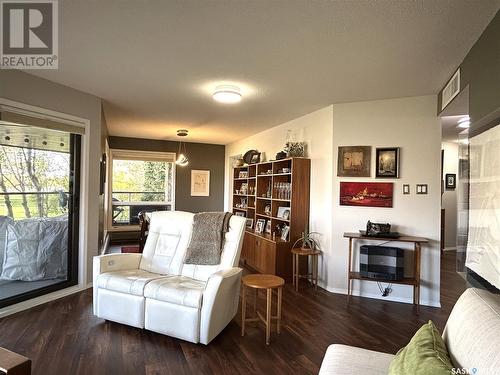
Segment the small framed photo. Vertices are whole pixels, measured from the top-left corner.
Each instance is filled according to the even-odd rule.
[[[261,157],[260,153],[255,153],[257,154],[253,154],[253,156],[252,156],[250,164],[255,164],[260,162],[260,155]]]
[[[239,174],[239,178],[248,178],[248,171],[240,171]]]
[[[245,213],[240,211],[239,211],[235,212],[235,214],[236,216],[245,217]]]
[[[285,241],[289,240],[288,239],[289,231],[289,227],[290,226],[286,225],[282,228],[281,235],[281,239]]]
[[[209,196],[210,178],[210,170],[191,170],[191,196]]]
[[[250,229],[250,231],[253,227],[253,225],[254,221],[253,218],[247,218],[246,221],[246,229]]]
[[[291,211],[290,207],[285,207],[281,206],[283,207],[278,207],[277,215],[277,219],[278,218],[286,220],[289,220]]]
[[[399,178],[399,150],[398,146],[393,148],[376,148],[376,178]]]
[[[265,229],[265,233],[270,234],[271,234],[271,220],[268,220],[266,223]]]
[[[403,194],[410,194],[410,185],[408,184],[403,184]]]
[[[266,221],[265,219],[257,219],[255,226],[255,233],[261,234],[264,233],[264,232]]]
[[[446,190],[454,190],[456,187],[456,174],[446,174],[445,177],[445,186]]]

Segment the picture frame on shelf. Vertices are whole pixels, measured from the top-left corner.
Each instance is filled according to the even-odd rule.
[[[399,159],[400,151],[399,147],[393,147],[391,148],[376,148],[376,178],[399,178]]]
[[[280,206],[279,208],[278,206],[277,217],[278,218],[286,220],[289,220],[291,211],[291,208],[286,206]]]
[[[260,234],[264,233],[266,222],[266,220],[264,219],[257,219],[255,226],[255,233]]]
[[[246,229],[250,229],[249,230],[253,229],[254,219],[252,218],[247,218],[246,221]]]
[[[245,213],[241,211],[237,211],[236,213],[235,211],[235,216],[245,217]]]
[[[456,187],[456,174],[446,174],[445,177],[445,186],[446,190],[454,190]]]
[[[271,234],[271,220],[268,220],[266,223],[265,229],[265,233],[267,234]]]
[[[268,216],[271,216],[271,206],[270,204],[266,204],[266,206],[264,208],[264,214]]]
[[[242,179],[244,178],[248,178],[248,171],[239,171],[239,175],[238,176],[240,177],[237,177]]]
[[[370,169],[371,163],[371,146],[338,146],[338,157],[337,176],[342,177],[371,177]]]
[[[281,239],[285,241],[287,241],[288,240],[289,230],[290,227],[287,225],[283,226],[283,227],[281,231]]]

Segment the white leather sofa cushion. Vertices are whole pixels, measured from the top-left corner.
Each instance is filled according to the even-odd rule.
[[[395,356],[390,354],[378,352],[350,346],[335,344],[329,346],[327,350],[320,369],[319,375],[335,374],[342,375],[387,375],[390,363]]]
[[[134,269],[130,270],[125,270],[102,273],[97,278],[97,283],[99,288],[132,295],[140,296],[144,296],[144,290],[147,284],[152,281],[159,278],[164,277],[164,275],[153,273],[139,269]]]
[[[144,297],[160,301],[172,303],[179,305],[201,309],[203,293],[206,285],[206,282],[182,276],[169,276],[152,281],[145,286]]]
[[[191,238],[194,213],[175,211],[160,211],[151,213],[151,222],[147,240],[145,244],[139,268],[149,272],[163,274],[180,275],[186,251]]]

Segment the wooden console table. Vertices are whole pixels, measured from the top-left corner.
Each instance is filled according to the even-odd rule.
[[[352,279],[360,280],[382,282],[387,282],[395,284],[412,285],[413,287],[413,304],[419,306],[420,302],[420,270],[421,248],[421,243],[427,243],[428,239],[420,237],[402,236],[397,238],[375,237],[361,235],[360,233],[344,233],[344,237],[349,239],[348,277],[348,296],[350,296],[352,291]],[[353,240],[373,241],[394,242],[414,243],[414,277],[406,277],[401,280],[395,281],[386,280],[381,278],[374,278],[362,276],[359,272],[352,271]]]

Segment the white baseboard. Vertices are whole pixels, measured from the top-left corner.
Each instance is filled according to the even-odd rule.
[[[457,247],[447,247],[443,248],[443,251],[456,251],[457,249]]]
[[[0,309],[0,318],[2,318],[15,313],[32,308],[33,307],[50,302],[55,300],[84,290],[88,288],[93,283],[89,283],[87,286],[77,285],[73,286],[60,290],[38,297],[25,301],[12,305]]]
[[[379,294],[368,293],[364,292],[362,293],[357,289],[352,289],[352,295],[367,298],[371,298],[381,300],[411,304],[413,304],[412,298],[397,297],[391,296],[383,297]],[[335,288],[327,286],[323,282],[318,282],[318,285],[324,289],[332,293],[339,294],[347,295],[347,288]],[[436,307],[440,308],[441,306],[439,302],[432,301],[426,300],[421,300],[419,305],[425,306]]]

